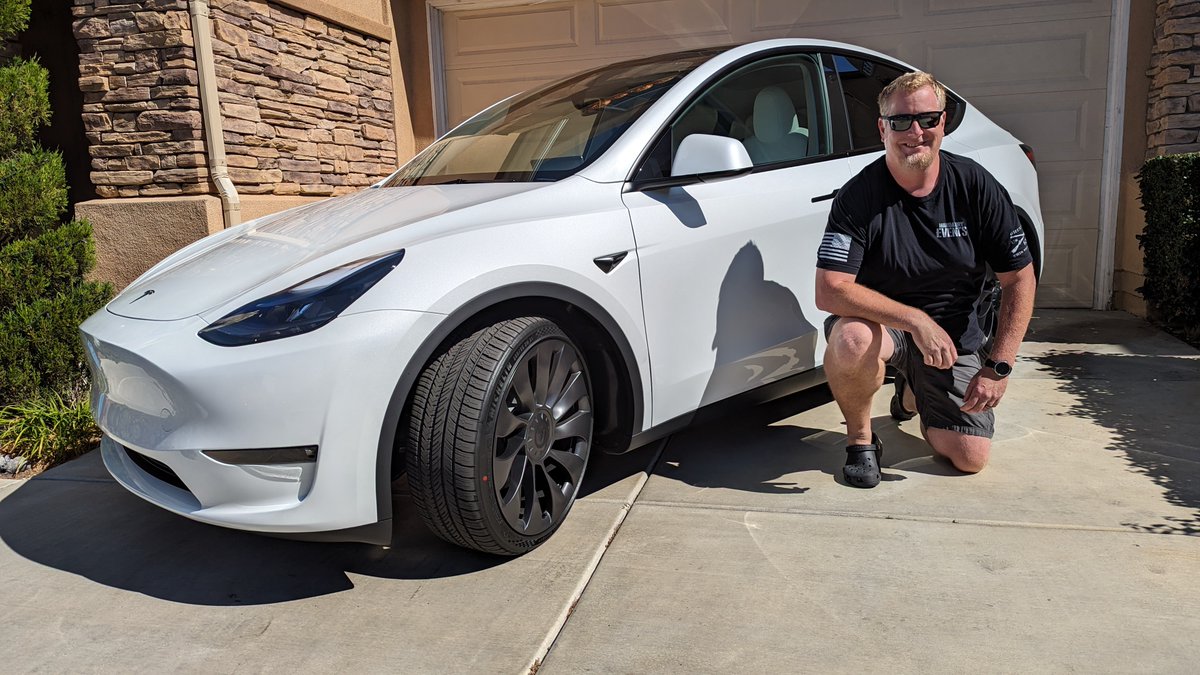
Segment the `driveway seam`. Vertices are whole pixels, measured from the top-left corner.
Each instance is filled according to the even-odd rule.
[[[622,507],[615,522],[605,534],[604,543],[597,549],[570,597],[569,601],[563,609],[525,669],[531,675],[538,671],[570,618],[603,558],[638,499],[645,485],[654,473],[666,447],[670,441],[669,437],[661,441],[654,457],[632,491],[630,498],[620,502]]]
[[[1152,532],[1121,527],[1105,526],[1076,525],[1055,523],[1042,523],[1023,521],[998,521],[979,519],[885,514],[848,511],[829,511],[788,508],[771,509],[759,507],[711,504],[697,504],[651,500],[641,500],[637,505],[684,509],[729,511],[778,514],[787,515],[805,515],[850,518],[862,518],[916,522],[972,525],[990,527],[1001,527],[1019,529],[1041,529],[1075,531],[1088,531],[1151,535],[1197,536],[1182,533],[1160,532]]]

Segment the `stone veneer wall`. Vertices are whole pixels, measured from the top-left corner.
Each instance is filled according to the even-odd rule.
[[[1148,102],[1147,131],[1147,157],[1200,151],[1200,0],[1159,0],[1156,10],[1154,42],[1148,74],[1152,79]]]
[[[350,192],[377,181],[396,168],[397,158],[389,48],[388,43],[263,0],[213,0],[214,48],[230,175],[241,194],[332,195]]]
[[[193,44],[185,0],[140,0],[132,3],[119,0],[74,0],[74,32],[80,48],[80,87],[84,94],[83,116],[93,171],[90,177],[100,197],[156,196],[209,193]]]
[[[389,47],[387,43],[263,0],[211,0],[213,45],[230,175],[240,193],[320,196],[347,193],[378,180],[395,168],[397,160]],[[74,31],[80,47],[80,86],[85,95],[83,116],[93,170],[91,179],[100,197],[149,197],[215,193],[208,179],[193,39],[186,0],[74,0]]]

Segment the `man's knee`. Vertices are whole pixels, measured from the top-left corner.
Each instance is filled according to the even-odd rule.
[[[950,460],[953,465],[960,471],[972,474],[980,472],[985,468],[989,461],[991,440],[984,437],[965,434],[951,430],[930,428],[925,430],[927,439],[934,451]]]
[[[828,344],[830,357],[844,363],[860,362],[870,359],[880,359],[883,346],[883,330],[879,324],[859,319],[844,318],[839,320],[832,330]]]

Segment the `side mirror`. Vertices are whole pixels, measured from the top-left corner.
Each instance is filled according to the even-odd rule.
[[[706,134],[693,134],[684,138],[680,144],[672,164],[671,177],[699,175],[718,173],[736,173],[753,167],[753,163],[742,143],[732,138]]]

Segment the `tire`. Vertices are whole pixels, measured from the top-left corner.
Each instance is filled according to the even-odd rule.
[[[410,489],[420,517],[440,538],[465,547],[496,554],[517,555],[532,550],[549,538],[565,519],[577,495],[586,467],[593,434],[592,393],[585,362],[571,339],[552,322],[544,318],[526,317],[500,322],[480,330],[446,350],[425,369],[417,382],[409,414],[407,470]]]

